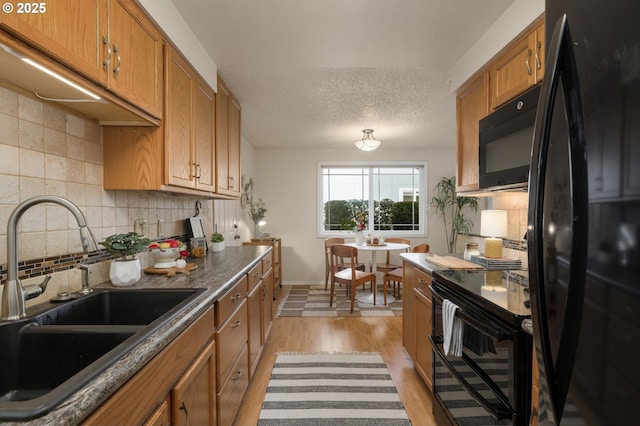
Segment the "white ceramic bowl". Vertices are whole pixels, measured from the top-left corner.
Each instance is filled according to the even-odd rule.
[[[171,268],[176,266],[175,260],[179,258],[181,249],[180,247],[176,248],[158,248],[150,249],[151,254],[155,261],[153,267],[162,269],[163,268]]]

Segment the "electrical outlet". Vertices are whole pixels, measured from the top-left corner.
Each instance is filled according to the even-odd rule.
[[[162,219],[158,219],[158,237],[160,237],[160,238],[165,236],[165,220]]]

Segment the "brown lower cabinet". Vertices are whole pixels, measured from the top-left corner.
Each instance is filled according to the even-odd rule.
[[[432,277],[409,262],[403,261],[403,345],[413,360],[414,367],[430,389],[432,389],[432,351],[429,339],[431,332],[431,294],[429,288]]]
[[[86,425],[141,424],[148,426],[218,425],[225,426],[233,424],[251,377],[251,367],[255,368],[259,360],[273,321],[272,290],[273,271],[270,258],[261,260],[182,333],[137,373],[84,421]]]
[[[169,424],[164,421],[167,417],[172,419],[172,424],[188,424],[183,422],[175,422],[181,415],[181,407],[185,407],[189,413],[206,413],[211,421],[215,421],[216,401],[212,379],[215,370],[213,332],[214,310],[212,306],[204,313],[179,336],[135,375],[84,421],[84,425],[145,424]]]

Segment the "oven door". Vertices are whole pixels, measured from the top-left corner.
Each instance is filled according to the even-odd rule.
[[[432,286],[433,315],[432,319],[433,329],[431,339],[434,356],[434,367],[433,388],[436,401],[434,405],[434,414],[439,424],[480,425],[513,425],[516,414],[514,408],[514,364],[513,341],[514,331],[494,318],[489,316],[442,288]],[[461,357],[444,354],[442,327],[442,308],[443,296],[460,307],[455,315],[463,321],[463,353]]]

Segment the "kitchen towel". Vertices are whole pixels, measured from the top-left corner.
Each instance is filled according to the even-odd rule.
[[[456,304],[444,298],[442,306],[443,325],[444,351],[445,355],[451,354],[458,357],[462,357],[463,337],[463,325],[461,320],[456,316],[456,312],[459,308]]]

